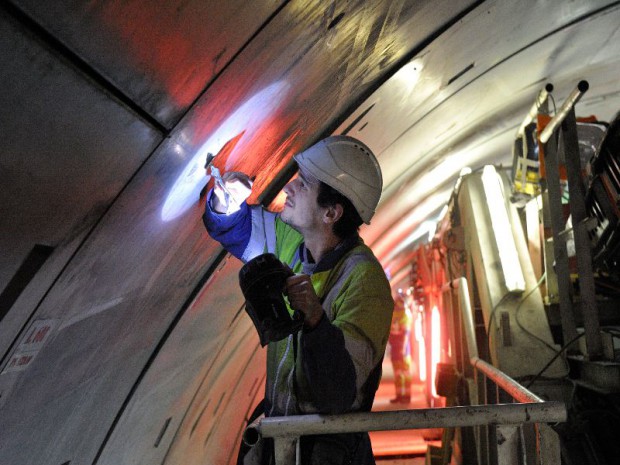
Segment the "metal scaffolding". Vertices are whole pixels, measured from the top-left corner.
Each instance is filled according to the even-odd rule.
[[[477,433],[477,447],[480,464],[501,464],[518,463],[525,450],[538,449],[537,453],[545,455],[545,464],[560,464],[559,442],[554,432],[545,424],[564,422],[568,416],[563,402],[543,400],[500,371],[477,357],[477,349],[467,283],[464,277],[442,286],[444,291],[458,293],[457,299],[464,345],[468,354],[473,355],[469,361],[477,379],[484,377],[494,383],[497,389],[506,393],[514,401],[506,403],[496,403],[499,396],[484,392],[474,392],[472,405],[440,408],[420,409],[379,412],[351,413],[339,415],[324,415],[316,414],[263,418],[248,426],[244,434],[244,441],[249,445],[255,445],[262,438],[274,439],[275,460],[277,465],[300,464],[299,451],[300,437],[307,435],[436,428],[448,429],[474,427],[480,428]],[[525,445],[522,427],[526,424],[537,424],[534,441],[537,445]],[[496,400],[477,405],[478,397]]]

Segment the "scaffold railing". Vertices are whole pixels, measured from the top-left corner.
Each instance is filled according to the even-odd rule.
[[[548,425],[566,421],[567,413],[563,402],[545,401],[493,366],[478,358],[466,279],[460,278],[444,286],[444,290],[457,291],[465,342],[469,354],[476,354],[469,360],[477,378],[482,376],[491,381],[511,398],[512,402],[390,411],[350,413],[338,415],[327,415],[315,414],[262,418],[247,427],[243,437],[246,444],[253,445],[263,438],[273,438],[276,465],[300,464],[299,446],[301,437],[308,435],[439,428],[447,429],[462,428],[476,428],[476,446],[479,464],[498,464],[531,463],[559,464],[559,442],[554,440],[555,433]],[[522,427],[529,424],[535,425],[534,446],[526,443]],[[529,461],[528,455],[532,448],[538,449],[537,457]],[[543,453],[546,457],[542,463],[540,457]]]

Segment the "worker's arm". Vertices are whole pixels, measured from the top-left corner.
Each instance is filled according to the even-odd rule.
[[[231,253],[245,263],[258,255],[268,252],[275,253],[276,249],[276,224],[277,214],[269,211],[259,206],[247,206],[246,199],[251,193],[252,181],[246,174],[238,172],[228,172],[220,177],[216,176],[215,186],[208,195],[203,221],[210,235],[224,246]]]
[[[314,289],[309,275],[302,274],[293,276],[287,279],[287,295],[292,308],[304,314],[304,325],[301,346],[304,371],[308,380],[314,403],[320,413],[340,413],[349,409],[352,405],[356,396],[355,369],[352,360],[346,349],[343,333],[328,320]]]
[[[312,294],[316,299],[316,294],[306,289],[304,307],[306,311],[299,304],[296,309],[306,313],[306,324],[301,337],[301,347],[305,374],[308,380],[315,405],[321,413],[340,413],[351,409],[356,399],[362,401],[364,386],[371,372],[382,359],[387,341],[393,306],[389,286],[381,269],[374,265],[368,266],[361,264],[348,278],[332,307],[333,321],[328,320],[323,311],[316,308],[316,302],[312,302]],[[290,305],[295,309],[295,297]]]
[[[245,201],[242,202],[239,209],[233,213],[229,214],[218,213],[211,207],[211,201],[214,196],[213,190],[208,193],[204,216],[203,217],[203,222],[210,236],[217,241],[220,242],[225,249],[240,260],[249,242],[252,230],[252,221],[250,208]]]
[[[345,412],[351,409],[356,397],[356,370],[352,359],[346,348],[344,335],[342,331],[331,323],[324,313],[317,325],[312,329],[304,329],[301,339],[301,347],[305,373],[311,390],[314,403],[320,413],[336,414]]]
[[[259,206],[249,207],[245,200],[251,194],[252,182],[248,176],[239,172],[227,172],[221,177],[216,177],[214,188],[208,194],[203,221],[210,236],[222,244],[224,248],[242,261],[247,261],[258,253],[262,253],[263,245],[266,240],[264,227],[254,228],[259,222],[261,226],[265,223],[263,218],[264,214]]]

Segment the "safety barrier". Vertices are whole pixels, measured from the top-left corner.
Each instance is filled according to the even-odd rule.
[[[470,439],[475,446],[471,459],[479,465],[512,464],[540,464],[559,465],[561,461],[559,437],[549,424],[566,421],[567,411],[563,402],[545,401],[497,368],[479,358],[475,334],[475,330],[467,280],[462,277],[444,285],[442,289],[443,293],[453,293],[454,299],[444,299],[445,311],[450,314],[451,336],[458,348],[457,363],[465,381],[469,401],[471,405],[481,404],[490,407],[508,402],[514,402],[510,405],[550,407],[558,419],[554,420],[549,418],[543,421],[524,422],[519,424],[493,423],[473,427],[473,437],[462,430],[462,440]],[[445,450],[449,445],[451,435],[449,429],[447,435],[444,431],[443,444],[443,457],[449,457]]]
[[[540,463],[561,465],[559,437],[548,424],[555,421],[548,419],[542,422],[524,422],[520,424],[492,424],[477,428],[476,433],[476,450],[478,464],[515,464]],[[552,407],[558,419],[554,422],[565,422],[567,414],[564,403],[553,401],[544,401],[499,370],[480,359],[474,357],[471,361],[475,369],[479,387],[484,385],[482,397],[489,404],[501,400],[504,393],[512,398],[515,403],[510,405]],[[531,428],[527,428],[526,423],[534,423]],[[490,386],[487,381],[493,381]]]
[[[299,464],[299,438],[306,435],[440,428],[452,431],[456,428],[475,428],[475,437],[477,461],[480,465],[528,463],[560,464],[559,443],[554,432],[547,424],[565,422],[567,413],[563,402],[544,401],[499,370],[478,358],[466,279],[460,278],[444,286],[444,291],[457,291],[464,341],[470,355],[470,366],[475,377],[470,386],[482,387],[482,391],[474,387],[469,391],[474,393],[470,401],[482,397],[486,401],[484,405],[452,406],[437,408],[330,415],[317,414],[263,418],[249,426],[245,431],[244,440],[249,445],[255,444],[261,437],[274,439],[275,465],[286,465]],[[498,400],[506,395],[514,401],[500,404]],[[495,386],[495,394],[485,388],[490,382]],[[528,424],[533,426],[535,435],[523,427]],[[448,447],[449,435],[444,434],[444,447]],[[449,454],[443,456],[449,460]]]

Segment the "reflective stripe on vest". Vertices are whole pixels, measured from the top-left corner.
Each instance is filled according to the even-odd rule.
[[[275,221],[277,214],[268,211],[262,208],[251,208],[252,222],[252,229],[250,238],[247,246],[241,258],[244,263],[259,255],[267,252],[272,253],[276,253],[276,244]]]

